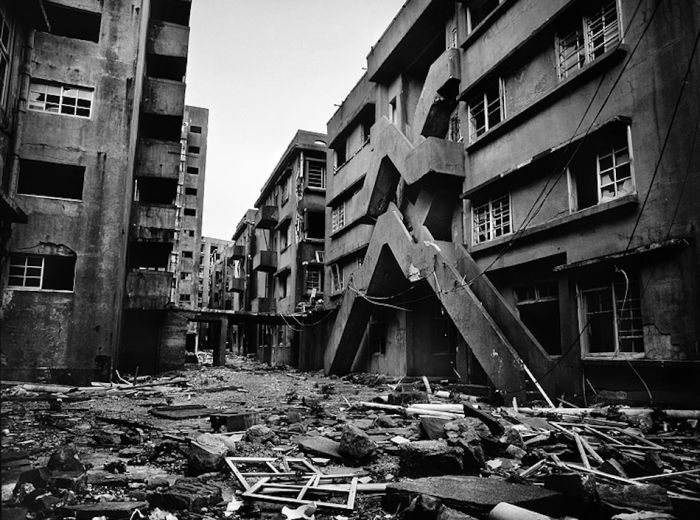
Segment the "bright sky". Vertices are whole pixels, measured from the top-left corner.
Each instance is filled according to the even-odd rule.
[[[376,42],[405,0],[197,0],[192,3],[190,42],[188,62],[186,104],[209,108],[209,127],[203,223],[203,236],[229,239],[246,209],[252,207],[264,182],[278,161],[297,129],[325,132],[327,122],[362,74],[370,48]]]

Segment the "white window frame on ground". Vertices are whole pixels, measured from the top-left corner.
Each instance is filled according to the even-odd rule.
[[[305,168],[306,166],[307,186],[313,188],[326,189],[326,170],[325,161],[308,158],[306,161]]]
[[[500,237],[508,235],[512,233],[512,222],[510,193],[500,197],[489,200],[481,204],[472,206],[472,243],[475,245],[490,241]]]
[[[13,28],[5,13],[4,8],[0,7],[0,106],[4,107],[8,96],[11,65],[11,56],[14,33]]]
[[[598,201],[601,203],[609,201],[619,197],[631,194],[635,192],[635,185],[633,171],[633,159],[631,141],[631,131],[629,125],[626,128],[626,142],[624,146],[616,148],[614,146],[602,154],[599,151],[596,155],[596,172]],[[605,192],[613,194],[604,196]]]
[[[344,274],[341,266],[337,263],[330,265],[331,274],[331,278],[332,292],[336,293],[340,292],[344,290]]]
[[[615,280],[578,288],[579,329],[581,334],[582,353],[583,357],[631,357],[636,358],[645,357],[641,310],[641,299],[639,293],[639,281],[636,273],[628,273],[626,278],[620,272],[615,273]],[[612,314],[613,334],[613,350],[591,352],[591,325],[589,321],[595,315]],[[590,298],[598,296],[598,302],[602,303],[604,297],[609,299],[610,309],[590,309],[592,301]],[[621,350],[621,344],[624,340],[632,342],[632,349]]]
[[[332,207],[331,214],[331,233],[335,232],[341,229],[345,226],[345,205],[346,205],[345,201],[341,201],[337,206]]]
[[[11,253],[10,258],[9,274],[7,286],[11,288],[17,290],[46,291],[70,293],[74,292],[75,282],[75,261],[73,267],[73,272],[72,287],[68,289],[45,288],[46,261],[47,256],[43,255],[16,253]]]
[[[470,142],[474,141],[482,135],[486,133],[506,118],[505,107],[505,89],[503,79],[499,77],[487,82],[485,87],[481,89],[479,93],[473,95],[468,104],[469,134]],[[495,88],[497,84],[498,94],[494,97]]]
[[[36,79],[32,79],[30,85],[28,108],[33,111],[50,113],[86,119],[90,119],[92,110],[94,95],[94,88],[74,86]]]
[[[583,17],[574,29],[565,34],[556,36],[556,47],[559,79],[564,80],[572,73],[582,68],[587,64],[591,63],[618,44],[620,40],[621,30],[621,24],[617,0],[607,0],[599,4],[601,6]]]

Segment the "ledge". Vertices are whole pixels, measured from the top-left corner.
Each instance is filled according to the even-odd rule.
[[[598,357],[590,356],[585,356],[580,359],[584,365],[598,365],[596,366],[609,365],[613,366],[622,365],[627,365],[628,362],[640,366],[646,366],[656,368],[692,367],[696,366],[700,367],[700,360],[676,360],[652,359],[636,356],[628,356],[619,355],[615,356],[612,354],[609,356],[602,356]]]
[[[635,207],[638,203],[638,198],[636,192],[611,201],[586,208],[562,217],[551,220],[499,238],[495,240],[469,248],[470,254],[477,255],[485,253],[491,250],[502,246],[514,239],[519,240],[533,237],[542,233],[553,229],[557,229],[592,218],[601,214],[620,209]]]
[[[365,179],[367,174],[364,173],[334,196],[326,202],[326,207],[331,207],[344,200],[351,198],[354,193],[362,188]]]
[[[533,112],[541,111],[546,106],[554,102],[588,78],[595,72],[599,72],[603,69],[610,66],[627,54],[627,46],[621,45],[609,51],[565,80],[559,83],[527,107],[500,122],[491,129],[466,146],[465,150],[470,153],[498,137],[519,124],[531,116]],[[459,99],[464,101],[471,88],[462,92]]]
[[[502,172],[477,185],[470,188],[461,194],[459,198],[466,199],[472,199],[474,195],[491,189],[496,189],[499,185],[508,181],[509,184],[513,182],[514,177],[520,177],[524,171],[534,166],[544,159],[550,158],[555,154],[564,151],[570,146],[582,139],[590,136],[613,125],[618,124],[630,125],[632,121],[630,117],[620,115],[609,119],[593,127],[589,130],[574,136],[567,140],[545,150],[543,150],[521,163],[512,168]]]

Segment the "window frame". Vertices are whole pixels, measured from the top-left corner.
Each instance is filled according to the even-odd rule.
[[[471,209],[471,218],[472,240],[472,245],[478,245],[492,241],[499,238],[511,235],[513,231],[512,199],[510,191],[509,193],[496,197],[492,197],[480,204],[472,204]],[[508,231],[497,235],[495,234],[497,229],[494,225],[494,216],[493,208],[495,203],[500,201],[507,198]],[[485,207],[487,208],[488,222],[488,238],[481,240],[478,239],[479,236],[476,218],[477,211]]]
[[[577,284],[578,323],[581,346],[581,355],[583,359],[617,358],[640,359],[646,357],[646,348],[643,329],[642,327],[641,334],[638,338],[641,342],[642,352],[620,350],[620,328],[619,323],[621,318],[619,314],[617,293],[615,280],[614,276],[609,279],[602,281],[598,284],[593,284],[589,287],[583,288],[581,282]],[[588,307],[585,295],[603,291],[611,296],[614,350],[601,352],[590,352],[589,335],[585,332],[588,324]],[[632,312],[637,311],[637,315],[633,314],[631,319],[638,318],[641,323],[642,317],[641,294],[639,294],[639,281],[638,272],[634,271],[634,278],[638,305]],[[625,307],[621,309],[623,313],[630,311],[629,302]]]
[[[306,293],[311,294],[314,288],[317,294],[323,292],[323,270],[320,268],[313,268],[307,266],[305,274],[304,287]],[[312,286],[311,285],[313,277],[317,277],[317,284]],[[314,276],[310,276],[312,273]]]
[[[331,208],[331,233],[334,233],[344,228],[346,224],[346,201],[344,200]]]
[[[323,159],[307,158],[305,162],[305,167],[306,187],[314,189],[325,189],[327,181],[327,172],[326,163]],[[311,179],[311,167],[312,163],[320,166],[320,185],[316,185],[312,184]]]
[[[577,18],[571,29],[562,35],[557,33],[555,37],[555,54],[557,61],[557,73],[559,81],[563,81],[588,65],[594,62],[622,41],[622,29],[621,10],[617,0],[602,0],[594,10],[590,10]],[[609,12],[613,6],[615,17],[614,22],[615,34],[606,41],[605,36],[606,32],[605,17]],[[598,16],[604,28],[599,33],[603,35],[602,50],[600,45],[594,47],[594,39],[591,27],[596,23]],[[575,48],[566,59],[562,61],[562,42],[573,38],[577,41]],[[577,57],[575,65],[563,66],[573,55]]]
[[[339,263],[335,263],[330,266],[331,276],[331,293],[336,294],[342,292],[345,288],[344,273]]]
[[[596,151],[596,179],[598,204],[604,203],[628,195],[636,193],[636,186],[633,165],[634,163],[631,142],[631,130],[628,124],[625,129],[625,142],[627,154],[627,162],[619,165],[615,163],[617,155],[622,149],[615,149],[614,142],[610,147],[610,152],[606,146],[605,155],[601,155],[600,149]],[[615,191],[614,197],[604,199],[602,193],[603,186],[602,182],[601,161],[601,157],[611,156],[613,164],[611,168],[604,170],[612,173],[613,177],[612,183],[605,184],[605,187],[612,185]],[[617,176],[617,169],[626,165],[629,170],[629,179],[631,186],[630,191],[625,193],[619,193],[618,184],[625,181],[626,177],[621,182]]]
[[[496,100],[489,102],[488,94],[491,87],[493,87],[493,80],[487,81],[483,87],[479,90],[479,94],[473,95],[467,103],[468,126],[469,132],[469,142],[473,143],[507,118],[505,102],[505,84],[503,76],[498,76],[496,79],[498,87],[498,96],[497,98],[500,117],[494,124],[490,122],[490,107]],[[477,127],[475,121],[478,117],[475,115],[476,107],[480,104],[484,107],[481,111],[483,115],[483,127]]]
[[[0,6],[0,69],[3,65],[1,60],[4,60],[4,70],[0,70],[0,106],[5,108],[9,95],[9,89],[11,76],[12,60],[12,54],[14,43],[15,29],[11,19],[8,19],[4,6]],[[7,38],[4,37],[7,33]]]
[[[31,78],[29,88],[29,98],[27,101],[27,110],[34,112],[44,113],[90,120],[92,116],[95,102],[95,88],[68,84],[36,78]],[[49,95],[56,96],[56,94],[49,94],[48,89],[51,87],[60,89],[58,96],[58,102],[49,103],[47,99],[42,102],[32,100],[32,93],[42,94],[35,88],[43,85],[44,89],[43,95],[47,98]],[[75,108],[75,113],[66,113],[61,110],[66,106],[72,106],[64,104],[65,90],[76,90],[74,110]],[[81,94],[89,94],[88,116],[78,114],[78,100],[83,99],[88,99],[87,97],[80,98]],[[47,104],[56,105],[57,110],[53,111],[46,108]],[[39,108],[38,103],[43,103],[43,107]],[[85,111],[85,106],[81,108]]]
[[[8,289],[16,291],[48,292],[69,293],[74,293],[76,279],[75,275],[77,263],[77,258],[73,257],[73,266],[72,289],[43,288],[46,271],[46,258],[62,256],[63,255],[49,255],[18,253],[14,252],[10,254],[7,284]],[[24,285],[27,278],[27,268],[35,269],[39,269],[39,275],[33,275],[29,277],[32,279],[38,279],[38,286]],[[11,278],[22,278],[22,285],[12,285]],[[29,259],[40,259],[41,265],[28,265]],[[12,274],[12,268],[23,268],[23,275]],[[24,257],[23,264],[14,263],[15,257]]]

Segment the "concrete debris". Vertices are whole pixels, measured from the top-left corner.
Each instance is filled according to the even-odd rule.
[[[344,455],[357,460],[363,460],[367,459],[373,455],[376,449],[376,445],[365,432],[354,424],[347,423],[343,427],[342,434],[339,445],[338,450],[340,454]]]
[[[580,519],[650,520],[693,519],[700,517],[700,439],[696,414],[680,410],[666,411],[607,406],[580,408],[495,407],[487,403],[489,392],[471,396],[445,382],[429,381],[432,393],[427,395],[422,378],[395,380],[363,374],[331,379],[319,374],[301,374],[294,370],[269,370],[252,360],[230,356],[227,367],[193,368],[161,378],[140,377],[137,383],[77,388],[16,384],[3,389],[2,416],[3,441],[2,460],[3,518],[123,518],[159,520],[278,517],[284,505],[287,518],[367,518],[449,520],[572,517]]]

